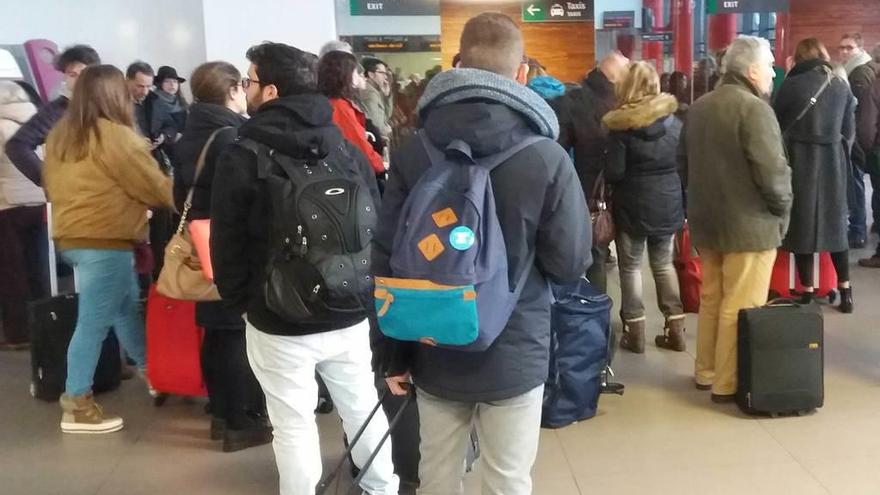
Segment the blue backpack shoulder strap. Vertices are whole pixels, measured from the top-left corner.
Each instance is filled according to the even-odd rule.
[[[520,140],[513,146],[496,154],[476,160],[468,159],[473,163],[487,168],[491,171],[507,161],[521,151],[543,140],[551,140],[550,138],[539,135],[531,135]],[[470,157],[470,146],[466,143],[460,140],[454,140],[443,150],[434,145],[426,135],[425,131],[418,131],[418,135],[428,155],[432,166],[444,160],[447,155],[445,151],[458,151],[461,157]]]

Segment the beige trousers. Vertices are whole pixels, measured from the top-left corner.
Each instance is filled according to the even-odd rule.
[[[739,310],[761,306],[766,303],[773,266],[777,254],[776,250],[759,252],[723,253],[701,248],[700,253],[703,272],[700,309],[698,321],[697,352],[695,367],[696,382],[700,385],[711,385],[713,394],[728,395],[736,393],[737,385],[737,321]]]

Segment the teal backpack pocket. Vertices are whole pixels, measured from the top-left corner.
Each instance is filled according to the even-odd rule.
[[[479,334],[479,322],[476,292],[473,286],[444,286],[424,280],[387,278],[376,279],[375,304],[380,328],[383,334],[396,340],[420,342],[429,345],[464,346],[475,342]]]

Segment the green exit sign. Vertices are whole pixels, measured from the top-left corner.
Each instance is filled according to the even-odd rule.
[[[787,12],[789,9],[790,0],[707,0],[707,13],[712,14],[739,13],[770,12]]]
[[[542,22],[594,22],[594,0],[572,1],[561,2],[550,0],[535,0],[521,2],[522,21],[527,23]]]

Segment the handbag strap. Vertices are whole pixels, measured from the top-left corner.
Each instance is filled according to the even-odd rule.
[[[604,176],[605,172],[604,167],[599,173],[595,179],[591,193],[591,199],[597,199],[600,203],[604,204],[606,198],[605,183]]]
[[[227,129],[234,128],[230,126],[224,126],[213,131],[204,145],[198,157],[196,164],[193,181],[188,191],[184,203],[180,221],[176,233],[180,234],[183,232],[189,211],[192,206],[192,201],[196,185],[204,168],[208,152],[211,145],[219,133]]]
[[[792,123],[787,126],[783,134],[786,135],[793,129],[795,125],[803,119],[818,102],[820,97],[821,97],[830,85],[834,77],[835,77],[831,70],[824,66],[821,67],[826,75],[826,79],[815,94],[810,99],[807,104]]]

